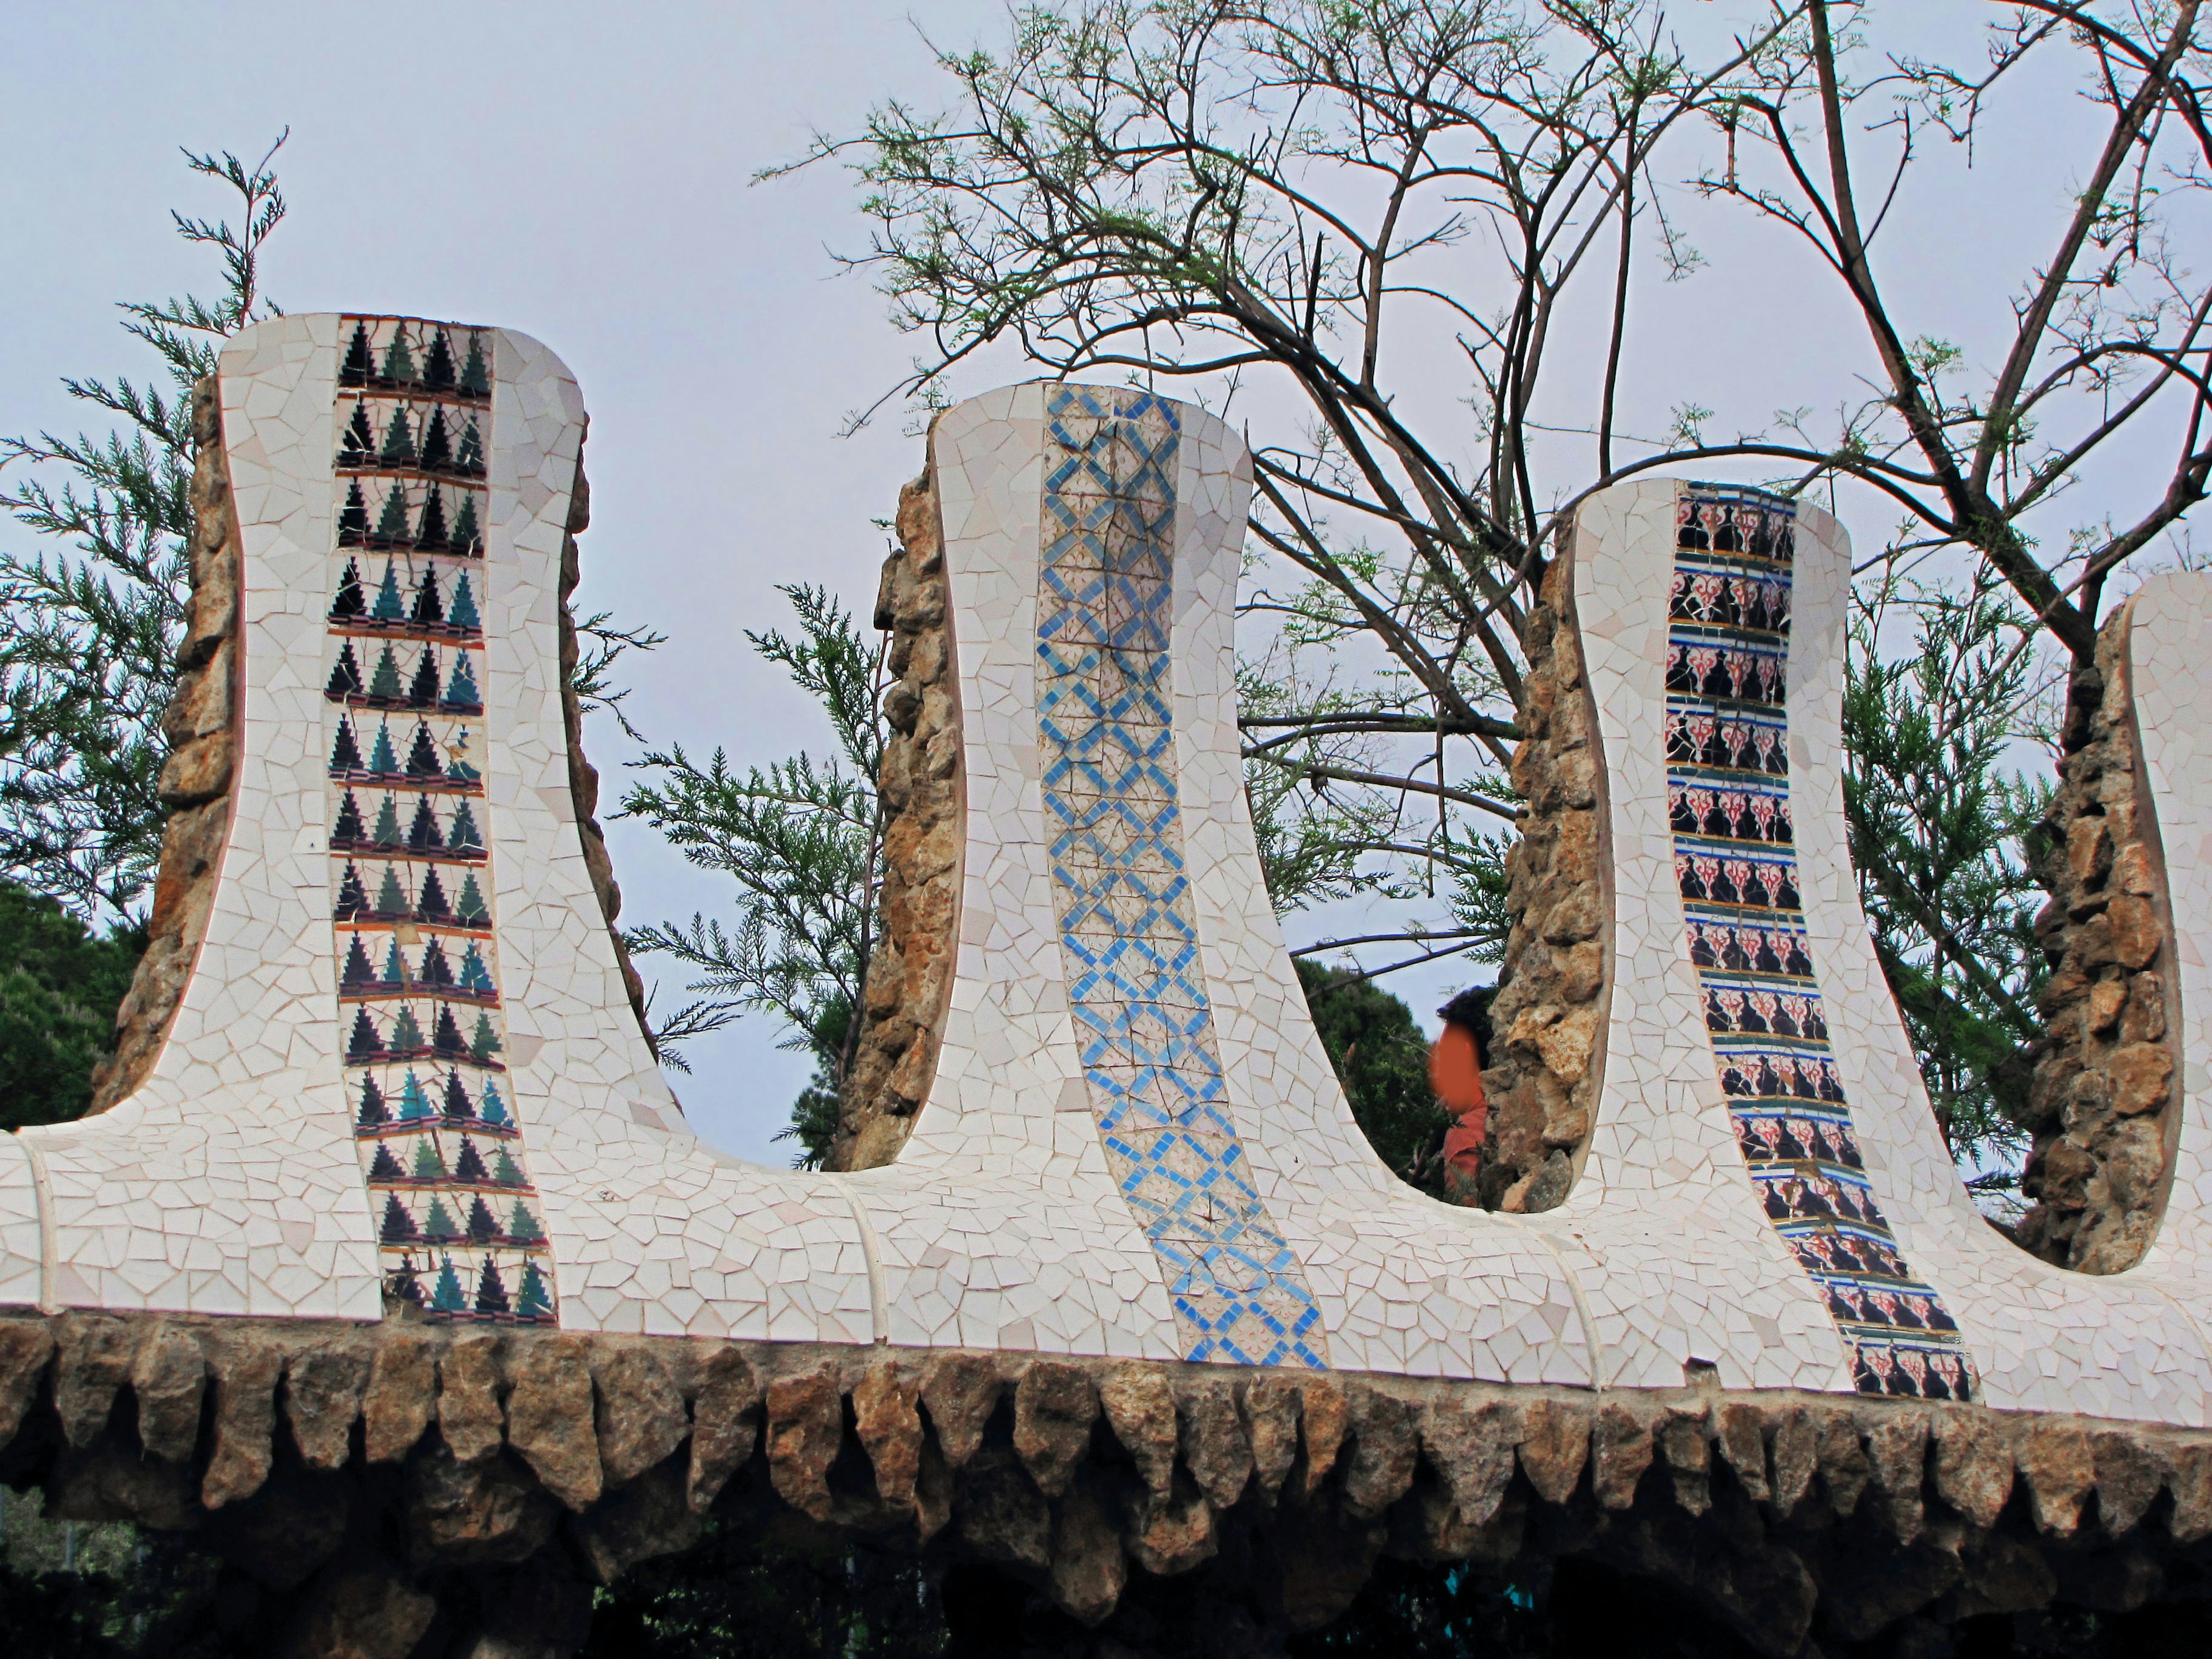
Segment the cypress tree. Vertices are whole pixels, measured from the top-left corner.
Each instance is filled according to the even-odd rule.
[[[410,1255],[403,1255],[400,1267],[387,1281],[386,1294],[393,1299],[418,1307],[423,1305],[424,1295],[414,1268]]]
[[[471,330],[467,356],[459,380],[459,389],[465,393],[478,397],[489,396],[490,389],[489,370],[480,333]]]
[[[423,1224],[423,1233],[426,1239],[433,1243],[457,1242],[462,1236],[441,1196],[434,1196]]]
[[[416,369],[403,324],[396,331],[386,358],[383,378],[399,386],[410,386],[416,380]]]
[[[451,345],[447,331],[441,327],[436,332],[428,350],[422,373],[422,384],[433,390],[444,390],[454,386],[456,376]]]
[[[423,648],[407,696],[409,702],[417,708],[434,707],[440,700],[440,675],[434,649],[426,645]]]
[[[450,915],[448,902],[435,867],[432,866],[426,872],[419,900],[419,913],[425,920],[443,920]]]
[[[390,1121],[390,1115],[381,1092],[373,1074],[364,1072],[357,1123],[363,1127],[374,1127],[381,1126]]]
[[[534,1261],[526,1261],[517,1298],[515,1315],[519,1320],[550,1320],[552,1314],[550,1298],[543,1279]],[[510,1226],[510,1237],[514,1235]]]
[[[507,1148],[501,1147],[496,1151],[491,1180],[494,1184],[514,1187],[523,1185],[523,1176]]]
[[[353,547],[365,544],[368,532],[368,518],[365,495],[361,480],[357,477],[349,482],[346,503],[341,510],[338,521],[338,541],[341,547]]]
[[[441,623],[446,617],[437,580],[435,564],[426,564],[413,605],[411,620],[421,624]]]
[[[489,921],[488,908],[472,872],[465,875],[456,912],[459,920],[466,924],[483,925]]]
[[[380,1233],[380,1242],[386,1244],[399,1244],[414,1240],[417,1237],[416,1225],[411,1217],[398,1200],[396,1193],[388,1193]]]
[[[341,621],[363,616],[366,611],[366,602],[356,560],[349,557],[330,612],[331,621]],[[366,504],[361,507],[361,528],[366,531]],[[353,486],[353,493],[358,495],[359,485],[356,480]]]
[[[416,1139],[410,1178],[415,1181],[427,1182],[444,1180],[447,1176],[446,1166],[432,1136],[423,1135]]]
[[[421,983],[434,988],[449,987],[453,984],[453,970],[438,939],[433,936],[424,945],[422,965],[419,979]]]
[[[398,771],[398,759],[390,737],[388,721],[381,721],[372,751],[368,769],[373,775],[388,777]]]
[[[485,453],[478,422],[472,416],[461,436],[453,464],[454,471],[468,477],[483,477],[486,471]]]
[[[484,1081],[481,1116],[483,1121],[495,1127],[511,1127],[513,1121],[494,1080],[489,1078]]]
[[[449,1069],[445,1087],[444,1100],[444,1115],[448,1121],[468,1121],[474,1118],[474,1108],[466,1089],[457,1069]]]
[[[480,775],[475,768],[463,758],[469,748],[470,736],[468,729],[464,726],[459,731],[453,744],[453,757],[446,769],[446,776],[450,780],[466,782],[478,781]]]
[[[402,1004],[394,1020],[391,1046],[395,1054],[410,1054],[425,1048],[421,1030],[410,1006]]]
[[[379,892],[375,914],[380,919],[394,919],[406,916],[409,913],[406,897],[392,866],[386,864]]]
[[[422,471],[443,472],[451,470],[453,461],[453,448],[442,408],[433,408],[424,428],[419,464]]]
[[[365,1060],[374,1059],[384,1054],[385,1047],[366,1006],[357,1007],[355,1024],[349,1037],[348,1058],[352,1060]]]
[[[386,570],[380,586],[379,595],[372,613],[372,620],[379,622],[398,622],[404,620],[405,613],[397,578],[394,561],[387,559]]]
[[[461,985],[465,988],[484,994],[493,994],[495,988],[487,966],[474,941],[467,945],[459,974]]]
[[[407,842],[410,848],[416,851],[442,850],[442,844],[439,823],[428,796],[420,796]]]
[[[410,409],[406,404],[394,404],[386,432],[380,457],[380,465],[386,467],[411,467],[416,462],[417,454]]]
[[[462,1289],[451,1257],[449,1254],[442,1258],[442,1265],[432,1294],[430,1305],[433,1311],[450,1316],[465,1312],[466,1305]]]
[[[407,774],[412,777],[437,777],[442,770],[438,754],[425,722],[418,720],[417,730],[411,744],[407,763]]]
[[[396,848],[401,844],[402,837],[398,818],[395,799],[387,792],[382,799],[374,835],[374,844],[380,848]]]
[[[383,647],[376,666],[369,681],[368,696],[374,698],[395,702],[402,698],[401,683],[392,647],[388,641]]]
[[[333,776],[343,776],[362,769],[362,759],[349,716],[342,714],[329,763],[329,770]]]
[[[450,627],[471,632],[481,631],[481,621],[473,596],[469,574],[465,569],[458,576],[447,619]],[[464,512],[471,509],[465,505]]]
[[[392,481],[381,507],[375,531],[369,539],[369,545],[379,548],[396,547],[409,540],[409,518],[404,488],[399,482]]]
[[[350,920],[368,910],[368,900],[356,866],[349,860],[346,866],[333,913],[335,921]]]
[[[454,555],[461,556],[480,556],[483,551],[483,540],[478,521],[475,496],[472,492],[462,491],[460,495],[461,504],[449,538],[449,549]]]
[[[349,346],[340,368],[340,384],[349,386],[359,386],[364,384],[372,372],[371,348],[366,322],[357,322]]]
[[[489,1064],[501,1048],[487,1012],[479,1011],[471,1049],[472,1055],[479,1063]]]
[[[498,1225],[483,1198],[480,1194],[472,1198],[469,1208],[466,1235],[471,1243],[481,1244],[491,1243],[498,1235]]]
[[[398,1119],[402,1123],[425,1121],[434,1116],[428,1097],[411,1066],[406,1072],[400,1100]]]
[[[468,801],[465,797],[456,807],[446,844],[455,852],[483,849],[484,845]],[[465,892],[462,902],[465,908]]]
[[[342,986],[348,988],[360,988],[374,983],[375,979],[374,970],[364,947],[361,935],[356,933],[349,936],[349,944],[342,973]]]
[[[518,1243],[533,1243],[542,1242],[543,1234],[535,1218],[521,1200],[515,1200],[507,1231],[509,1237]]]
[[[343,644],[341,653],[326,686],[326,697],[341,701],[348,696],[361,694],[363,689],[362,678],[350,639]]]
[[[474,1310],[481,1316],[492,1317],[506,1315],[510,1311],[508,1296],[493,1259],[488,1256],[483,1260]]]
[[[336,465],[341,468],[366,466],[369,464],[375,449],[375,436],[362,401],[358,400],[344,432]]]
[[[380,977],[382,983],[397,988],[404,985],[406,977],[405,965],[395,938],[388,943],[384,967]]]
[[[449,544],[442,494],[440,487],[434,483],[428,487],[415,539],[416,549],[426,551],[446,551]]]
[[[458,1027],[451,1005],[441,1003],[434,1027],[433,1047],[441,1056],[459,1057],[468,1053]]]
[[[380,1142],[373,1158],[368,1178],[373,1183],[398,1182],[406,1180],[405,1173],[386,1144]]]
[[[362,816],[354,793],[349,787],[344,793],[331,835],[332,844],[349,847],[360,843],[365,834]]]
[[[465,653],[456,653],[454,666],[442,701],[448,708],[474,709],[481,707],[481,696]]]

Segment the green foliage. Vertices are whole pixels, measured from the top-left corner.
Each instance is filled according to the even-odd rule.
[[[1858,593],[1850,625],[1844,712],[1844,793],[1851,852],[1878,957],[1904,1013],[1938,1120],[1969,1183],[1996,1209],[2009,1208],[2022,1153],[2028,1064],[2020,1051],[2042,1032],[2033,998],[2047,970],[2032,926],[2044,897],[2021,852],[2022,838],[2045,811],[2051,785],[2021,775],[2049,689],[2026,619],[1987,572],[1960,586],[1929,585],[1886,575]]]
[[[90,1099],[90,1070],[110,1041],[115,1015],[144,946],[143,934],[118,926],[100,939],[52,898],[0,878],[0,1129],[68,1121],[81,1115]]]
[[[918,1564],[860,1551],[812,1552],[768,1545],[759,1528],[713,1519],[702,1543],[679,1557],[643,1563],[598,1596],[590,1638],[580,1659],[927,1659],[947,1651],[945,1623],[933,1576]]]
[[[1437,1171],[1423,1168],[1425,1159],[1450,1121],[1431,1091],[1427,1071],[1428,1043],[1406,1003],[1351,969],[1322,966],[1308,957],[1296,962],[1300,982],[1325,1049],[1348,1098],[1356,1121],[1383,1162],[1402,1178],[1431,1190]]]
[[[125,331],[155,349],[162,373],[153,381],[64,380],[68,392],[116,422],[106,434],[0,439],[0,468],[24,467],[13,489],[0,490],[0,505],[34,535],[60,538],[68,550],[27,554],[0,549],[0,871],[87,914],[128,912],[151,883],[165,812],[155,791],[168,746],[160,725],[175,676],[175,649],[190,590],[185,543],[190,530],[191,389],[212,369],[223,337],[277,309],[259,295],[259,263],[264,245],[286,210],[270,166],[276,145],[257,163],[185,152],[191,173],[227,184],[240,198],[242,228],[173,214],[180,237],[221,251],[223,289],[212,303],[193,297],[123,305]]]
[[[823,758],[805,753],[738,774],[720,749],[702,766],[679,745],[647,754],[638,764],[656,777],[624,794],[623,814],[647,820],[697,866],[728,876],[738,889],[736,912],[730,923],[696,912],[689,925],[671,921],[633,930],[627,937],[633,951],[665,953],[701,974],[687,988],[702,995],[656,1028],[663,1057],[682,1067],[680,1044],[752,1012],[771,1013],[791,1029],[785,1046],[811,1051],[817,1073],[796,1107],[791,1136],[801,1143],[800,1164],[811,1167],[826,1146],[873,933],[878,806],[875,786],[884,738],[877,707],[878,652],[825,589],[794,585],[781,588],[797,612],[799,633],[747,633],[751,645],[817,700],[828,719],[838,752]]]

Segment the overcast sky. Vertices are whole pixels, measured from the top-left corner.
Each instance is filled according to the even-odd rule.
[[[941,102],[945,86],[921,35],[955,47],[1001,37],[1003,7],[969,0],[814,0],[805,5],[387,3],[368,9],[266,4],[27,6],[10,13],[0,118],[10,164],[0,174],[0,431],[76,426],[58,377],[144,373],[145,354],[118,331],[112,301],[216,289],[209,262],[173,238],[167,210],[220,216],[225,193],[185,173],[177,146],[258,155],[289,125],[278,166],[292,212],[270,249],[267,289],[289,311],[357,309],[469,319],[520,329],[548,343],[579,377],[590,412],[593,526],[584,540],[584,602],[672,636],[634,670],[630,716],[651,738],[764,762],[823,738],[808,703],[750,653],[741,631],[788,622],[774,583],[826,582],[866,611],[899,483],[919,470],[921,451],[896,414],[850,439],[836,435],[844,416],[889,388],[913,356],[865,280],[840,275],[829,253],[865,245],[851,182],[832,169],[753,188],[752,173],[797,153],[811,128],[850,129],[877,99]],[[1668,204],[1697,233],[1712,265],[1687,283],[1648,286],[1631,370],[1630,422],[1660,426],[1679,402],[1716,408],[1721,429],[1763,427],[1777,409],[1863,395],[1863,337],[1784,237],[1699,209],[1680,191]],[[2059,85],[1976,158],[1943,155],[1887,232],[1886,273],[1913,302],[1913,327],[1987,353],[2002,336],[2008,289],[2049,239],[2080,151],[2081,106]],[[789,1149],[770,1144],[809,1068],[763,1019],[698,1044],[678,1091],[701,1133],[740,1154],[781,1162]],[[608,824],[629,923],[725,906],[725,892],[633,824]],[[1992,9],[1972,0],[1916,0],[1886,13],[1925,19],[1927,49],[1958,41]],[[634,749],[601,717],[588,737],[611,794]],[[1447,965],[1395,985],[1423,1015],[1466,974]],[[1443,411],[1464,392],[1443,360],[1413,393]],[[1291,921],[1299,940],[1364,929],[1341,915]],[[1005,359],[976,366],[957,395],[1025,374]],[[1863,547],[1880,544],[1888,514],[1850,519]],[[1741,6],[1680,8],[1704,32]],[[1242,415],[1261,427],[1281,412],[1247,401]]]

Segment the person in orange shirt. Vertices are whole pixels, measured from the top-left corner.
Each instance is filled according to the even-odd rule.
[[[1434,1095],[1454,1120],[1444,1132],[1442,1151],[1443,1196],[1449,1202],[1472,1206],[1478,1203],[1476,1187],[1486,1127],[1487,1106],[1481,1077],[1489,1062],[1490,1007],[1495,987],[1479,987],[1462,992],[1437,1011],[1445,1024],[1430,1052],[1430,1075]]]

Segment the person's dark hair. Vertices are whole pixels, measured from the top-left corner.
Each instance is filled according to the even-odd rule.
[[[1496,994],[1496,986],[1480,986],[1462,991],[1437,1010],[1440,1018],[1467,1029],[1474,1039],[1479,1067],[1486,1070],[1490,1063],[1492,1042],[1491,1004]]]

